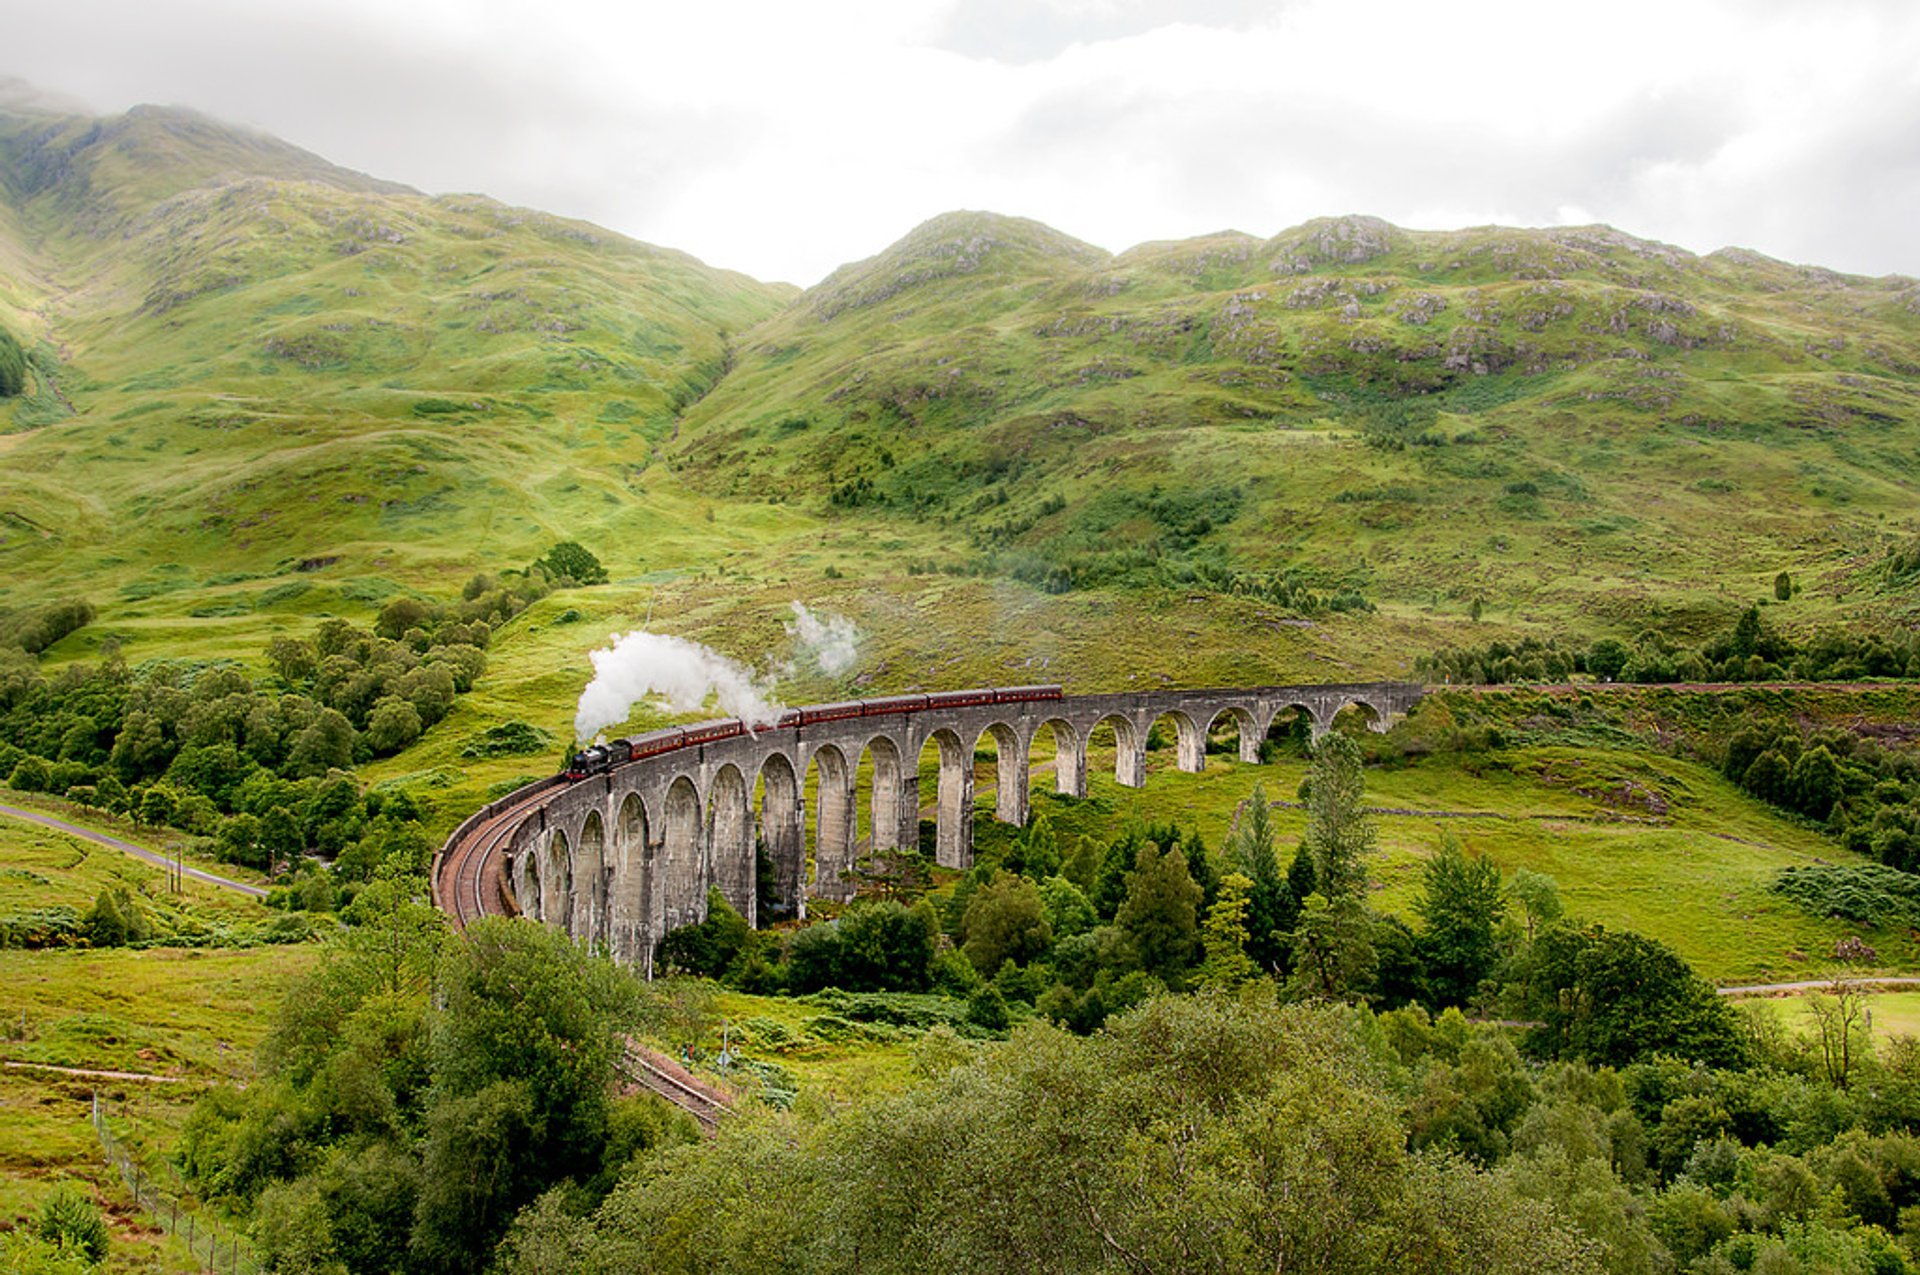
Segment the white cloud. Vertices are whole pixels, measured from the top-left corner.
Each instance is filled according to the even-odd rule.
[[[302,9],[236,0],[75,0],[10,16],[10,46],[35,50],[32,64],[0,67],[114,110],[144,100],[179,102],[268,129],[341,162],[432,190],[477,190],[593,220],[767,278],[812,282],[842,261],[871,254],[927,216],[959,206],[1030,215],[1109,248],[1233,227],[1265,236],[1317,214],[1368,211],[1409,225],[1600,220],[1702,251],[1729,243],[1866,273],[1920,270],[1920,15],[1920,6],[1885,0],[1801,6],[1778,0],[1623,0],[1603,7],[1469,0],[1443,7],[1387,0],[834,0],[808,5],[721,0],[701,5],[350,0]]]

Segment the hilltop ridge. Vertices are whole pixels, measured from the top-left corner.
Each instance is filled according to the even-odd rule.
[[[312,182],[341,191],[387,194],[419,194],[413,188],[348,169],[266,133],[240,128],[183,107],[139,105],[118,116],[101,119],[14,107],[0,101],[0,185],[24,217],[47,233],[56,219],[69,229],[95,238],[123,230],[134,218],[182,192],[244,178]]]
[[[680,411],[725,372],[732,337],[778,309],[794,293],[595,226],[470,195],[434,197],[335,165],[290,144],[174,108],[139,108],[108,120],[0,108],[0,323],[31,349],[28,393],[0,406],[9,462],[0,473],[0,572],[29,597],[92,559],[116,582],[214,560],[242,572],[276,571],[307,558],[354,561],[396,540],[420,545],[428,558],[470,552],[477,524],[513,555],[633,514],[632,481]],[[599,509],[583,524],[574,464],[584,471]]]

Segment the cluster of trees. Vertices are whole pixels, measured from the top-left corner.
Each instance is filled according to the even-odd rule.
[[[494,918],[471,925],[456,942],[426,898],[426,880],[396,859],[385,863],[342,915],[349,926],[331,941],[319,965],[290,989],[261,1048],[258,1079],[245,1089],[218,1089],[202,1100],[186,1123],[177,1162],[199,1192],[252,1213],[254,1234],[268,1269],[290,1272],[461,1272],[480,1270],[518,1209],[563,1182],[580,1208],[602,1199],[637,1153],[693,1134],[687,1123],[650,1100],[618,1097],[616,1064],[641,1011],[642,989],[633,977],[549,927]]]
[[[344,914],[349,924],[279,1007],[252,1086],[208,1094],[187,1122],[177,1164],[198,1190],[248,1212],[267,1268],[287,1272],[502,1270],[513,1275],[693,1269],[1216,1269],[1780,1273],[1912,1271],[1920,1212],[1920,1044],[1874,1048],[1851,990],[1823,1002],[1813,1035],[1785,1036],[1770,1018],[1739,1019],[1673,954],[1640,937],[1559,922],[1536,900],[1521,1006],[1539,1020],[1523,1033],[1415,1004],[1382,1011],[1320,999],[1293,1001],[1232,942],[1252,891],[1223,877],[1187,997],[1154,993],[1085,1036],[1036,1016],[1004,1042],[978,1047],[940,1026],[917,1038],[912,1088],[855,1102],[745,1115],[707,1141],[653,1099],[619,1097],[617,1061],[626,1032],[681,1012],[682,988],[648,988],[549,926],[488,919],[455,939],[424,898],[425,881],[390,860]],[[1423,904],[1433,953],[1453,951],[1467,969],[1489,942],[1471,907],[1449,917]],[[1473,862],[1449,849],[1428,880],[1465,875],[1464,897],[1488,892]],[[866,938],[900,953],[916,945],[873,924]],[[893,918],[928,925],[930,908],[887,905]],[[1343,909],[1316,890],[1301,911]]]
[[[730,1122],[715,1140],[673,1146],[640,1159],[595,1209],[559,1188],[521,1213],[497,1253],[495,1269],[514,1275],[710,1269],[850,1270],[1193,1270],[1566,1272],[1826,1275],[1913,1272],[1920,1217],[1920,1049],[1909,1043],[1859,1054],[1843,1085],[1827,1066],[1824,1044],[1753,1032],[1751,1064],[1735,1068],[1644,1054],[1624,1066],[1528,1061],[1507,1029],[1413,1007],[1392,1011],[1280,1004],[1270,984],[1238,993],[1156,997],[1085,1038],[1041,1022],[1021,1027],[1007,1043],[971,1047],[939,1028],[919,1042],[917,1086],[813,1115],[776,1113]]]
[[[1824,823],[1847,847],[1903,871],[1920,871],[1920,767],[1912,757],[1842,729],[1807,730],[1791,720],[1751,723],[1729,739],[1722,765],[1723,772],[1756,797]]]
[[[563,541],[523,571],[475,575],[455,603],[399,595],[381,608],[370,629],[336,618],[323,621],[310,637],[276,636],[262,655],[271,675],[253,678],[236,665],[158,661],[131,671],[109,641],[97,666],[74,665],[44,677],[34,656],[93,619],[93,607],[77,600],[0,616],[0,775],[16,790],[51,793],[151,824],[211,838],[227,860],[264,868],[296,862],[308,852],[341,860],[346,881],[363,880],[399,839],[418,838],[395,825],[416,823],[420,813],[406,797],[359,796],[346,772],[360,762],[401,751],[441,720],[484,671],[491,631],[560,585],[604,582],[607,572],[588,549]]]
[[[1068,516],[1035,533],[1038,523],[1070,509],[1066,497],[1056,494],[1023,516],[972,524],[967,537],[980,554],[969,565],[973,574],[1004,574],[1055,594],[1116,584],[1139,588],[1200,589],[1223,595],[1258,597],[1302,613],[1373,610],[1373,605],[1357,587],[1317,585],[1296,569],[1256,570],[1235,566],[1228,551],[1208,537],[1236,518],[1245,498],[1240,489],[1218,487],[1195,491],[1165,490],[1157,485],[1145,491],[1112,490],[1079,502]],[[865,477],[833,489],[832,502],[848,506],[870,503],[876,493]],[[1006,502],[1005,487],[975,503],[975,514]]]
[[[473,576],[456,603],[400,595],[383,606],[369,629],[339,618],[324,620],[309,637],[276,636],[263,653],[270,674],[253,678],[237,665],[159,661],[131,670],[109,640],[97,665],[71,665],[44,676],[34,656],[94,618],[91,605],[71,601],[0,616],[0,777],[16,790],[56,795],[155,827],[168,826],[207,840],[223,860],[291,876],[276,901],[311,910],[336,909],[391,854],[424,864],[429,854],[418,805],[406,794],[361,793],[350,772],[356,764],[404,749],[440,720],[483,672],[492,630],[559,585],[605,580],[605,568],[582,546],[565,541],[524,571]],[[138,936],[141,928],[114,899],[98,903],[88,933]],[[310,860],[331,860],[331,872]]]
[[[83,600],[71,599],[39,607],[30,607],[0,615],[0,653],[12,647],[29,655],[38,655],[63,638],[91,623],[95,615],[94,606]]]
[[[1859,633],[1837,628],[1822,629],[1800,643],[1768,626],[1756,605],[1743,612],[1730,628],[1696,648],[1679,647],[1657,630],[1645,630],[1632,644],[1605,637],[1580,650],[1563,649],[1552,639],[1525,638],[1513,643],[1494,641],[1482,647],[1450,648],[1418,658],[1415,671],[1428,680],[1468,684],[1498,684],[1563,681],[1581,671],[1601,681],[1655,684],[1794,680],[1843,682],[1871,678],[1920,678],[1920,633]]]
[[[1249,797],[1218,855],[1177,827],[1140,827],[1066,852],[1040,819],[949,891],[909,903],[872,899],[791,935],[752,931],[716,892],[706,921],[667,936],[659,959],[761,991],[937,990],[971,997],[968,1020],[1012,1035],[984,1046],[937,1026],[914,1041],[915,1086],[882,1097],[744,1116],[707,1141],[651,1100],[616,1096],[622,1032],[679,1010],[685,983],[641,984],[548,926],[495,919],[449,937],[406,856],[390,856],[343,914],[349,926],[282,1006],[250,1089],[210,1095],[188,1123],[179,1163],[198,1188],[249,1210],[272,1270],[574,1272],[703,1269],[1220,1269],[1768,1273],[1911,1271],[1920,1237],[1920,1044],[1874,1048],[1857,995],[1840,985],[1804,1037],[1739,1014],[1674,953],[1646,937],[1566,919],[1550,878],[1499,872],[1445,840],[1426,862],[1411,927],[1368,907],[1371,843],[1358,746],[1338,733],[1322,741],[1304,790],[1309,830],[1284,870],[1263,794]],[[1462,1004],[1523,1026],[1469,1023]]]
[[[1199,589],[1222,595],[1256,597],[1302,614],[1373,611],[1375,606],[1360,589],[1349,587],[1320,591],[1293,569],[1256,571],[1237,568],[1218,555],[1163,552],[1160,546],[1089,549],[1056,556],[1052,551],[1058,546],[1048,545],[1039,550],[1026,548],[999,549],[975,561],[974,574],[1003,574],[1054,594],[1118,584],[1138,588]]]
[[[56,795],[154,827],[169,826],[209,840],[222,859],[262,869],[298,868],[308,854],[334,860],[339,882],[360,882],[389,852],[402,847],[423,861],[428,852],[418,805],[404,793],[361,792],[349,769],[357,762],[412,741],[425,723],[439,720],[485,664],[477,646],[462,641],[416,648],[330,619],[311,642],[277,637],[267,654],[274,675],[255,680],[233,665],[155,664],[135,673],[113,654],[94,666],[72,665],[48,679],[28,664],[0,682],[0,771],[15,790]],[[304,906],[332,908],[334,882],[310,870],[295,894]],[[450,625],[456,636],[472,636],[468,626]]]

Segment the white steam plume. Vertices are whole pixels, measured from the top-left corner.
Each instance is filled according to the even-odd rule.
[[[638,629],[615,637],[611,645],[588,654],[596,673],[579,698],[575,726],[577,739],[585,743],[608,727],[626,721],[636,701],[656,695],[678,714],[694,711],[714,697],[721,715],[739,718],[750,726],[771,725],[784,709],[771,695],[772,686],[757,679],[749,669],[696,642]]]
[[[844,616],[831,613],[815,614],[797,599],[791,605],[795,619],[783,626],[796,645],[795,659],[786,665],[784,671],[791,674],[796,663],[811,664],[827,676],[837,676],[851,668],[858,656],[859,633],[853,621]]]

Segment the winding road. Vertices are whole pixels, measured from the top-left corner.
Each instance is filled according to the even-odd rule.
[[[73,824],[49,815],[0,804],[0,815],[18,819],[120,851],[163,869],[173,867],[175,861],[158,852],[107,834]],[[258,899],[265,899],[267,891],[263,888],[210,873],[196,867],[181,865],[180,870],[185,877],[206,884],[240,893]]]

